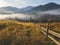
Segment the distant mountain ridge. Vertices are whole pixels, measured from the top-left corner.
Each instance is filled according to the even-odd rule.
[[[31,6],[29,6],[22,8],[10,7],[12,6],[2,7],[0,9],[0,13],[23,13],[34,12],[43,11],[47,11],[51,10],[60,9],[60,5],[52,2],[44,5],[40,5],[35,7]]]
[[[34,6],[30,6],[23,8],[18,8],[10,6],[6,6],[8,7],[1,7],[0,9],[0,13],[23,13],[28,11],[32,9],[33,7]]]
[[[40,5],[36,7],[31,10],[32,12],[35,11],[33,12],[38,11],[46,11],[50,10],[59,9],[60,7],[60,5],[55,3],[47,3],[49,4],[41,5]]]
[[[25,13],[33,9],[35,7],[31,6],[26,7],[22,8],[15,12],[21,13]]]
[[[16,10],[20,10],[19,9],[15,7],[7,6],[8,7],[4,7],[0,8],[0,13],[12,13],[16,11]]]

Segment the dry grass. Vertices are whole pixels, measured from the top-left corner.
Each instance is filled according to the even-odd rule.
[[[34,23],[28,22],[30,23],[24,22],[20,22],[13,20],[14,21],[10,20],[6,20],[4,21],[0,21],[0,45],[52,45],[54,43],[50,43],[50,42],[45,40],[45,36],[41,33],[40,32],[40,28],[38,27],[40,27],[39,23]]]
[[[60,33],[60,22],[55,22],[57,23],[54,22],[52,23],[50,23],[50,29],[54,30],[55,31]],[[48,24],[49,23],[41,23],[41,25],[46,28],[47,28]]]

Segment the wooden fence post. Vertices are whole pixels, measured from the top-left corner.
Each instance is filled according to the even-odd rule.
[[[52,19],[50,18],[47,19],[48,22],[46,34],[46,40],[48,40],[49,31],[50,23]]]
[[[46,40],[48,40],[49,30],[49,22],[48,24],[46,34]]]

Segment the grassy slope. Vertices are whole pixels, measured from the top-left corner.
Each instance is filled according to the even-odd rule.
[[[45,40],[45,36],[41,33],[40,32],[39,23],[34,23],[28,22],[30,23],[24,22],[20,22],[13,20],[3,20],[5,21],[0,21],[0,45],[25,45],[23,44],[28,45],[52,45],[52,43],[50,43],[50,42]]]

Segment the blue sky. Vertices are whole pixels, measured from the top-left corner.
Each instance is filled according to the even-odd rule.
[[[0,7],[11,6],[20,8],[28,6],[34,6],[43,5],[50,2],[54,2],[60,4],[60,0],[0,0]]]

